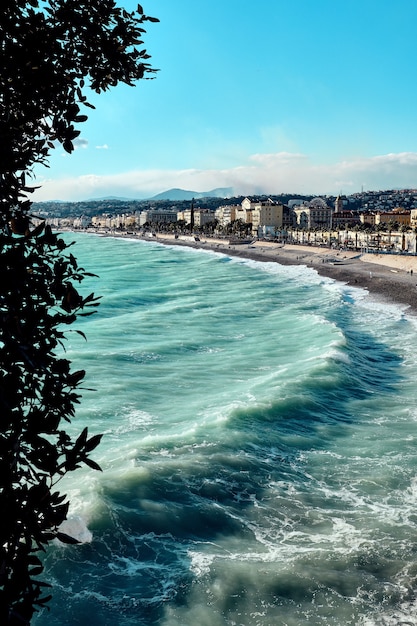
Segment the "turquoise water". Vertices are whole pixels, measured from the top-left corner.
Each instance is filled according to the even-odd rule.
[[[239,625],[384,625],[417,624],[417,408],[417,323],[402,308],[378,303],[365,292],[321,277],[312,269],[235,259],[205,251],[89,235],[73,235],[77,242],[73,251],[83,266],[101,276],[85,287],[104,296],[97,314],[76,324],[89,336],[86,344],[77,333],[69,333],[68,354],[76,369],[87,369],[86,389],[72,429],[78,433],[84,425],[105,435],[94,456],[105,471],[80,470],[67,479],[65,486],[72,504],[67,528],[84,542],[78,546],[53,545],[46,558],[46,572],[55,589],[50,612],[37,617],[35,625],[206,626]]]

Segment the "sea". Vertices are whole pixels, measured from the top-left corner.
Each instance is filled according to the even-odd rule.
[[[85,467],[67,476],[58,487],[70,500],[69,518],[62,529],[79,539],[79,545],[52,544],[46,553],[44,579],[53,585],[50,610],[39,613],[33,621],[34,626],[323,626],[396,626],[417,624],[417,322],[404,306],[383,303],[364,290],[320,276],[314,269],[239,258],[211,251],[135,239],[65,233],[65,240],[75,242],[70,250],[83,268],[98,275],[83,282],[82,292],[103,296],[96,315],[78,319],[74,327],[87,335],[67,331],[66,355],[75,369],[87,370],[82,398],[69,431],[76,435],[87,425],[90,434],[103,433],[103,440],[91,457],[101,465],[102,473]]]

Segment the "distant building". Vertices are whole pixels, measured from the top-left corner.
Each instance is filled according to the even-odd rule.
[[[360,215],[356,211],[346,210],[338,210],[333,213],[332,220],[332,228],[336,229],[341,228],[352,227],[361,223]]]
[[[140,213],[139,218],[139,225],[142,226],[147,223],[151,224],[152,223],[172,223],[177,221],[177,211],[163,209],[159,210],[155,209],[149,209]]]
[[[382,224],[396,226],[413,226],[413,218],[417,224],[417,214],[415,219],[412,214],[417,213],[417,210],[395,210],[393,211],[388,211],[368,212],[360,214],[360,219],[361,223],[368,225],[372,227]]]
[[[183,220],[186,224],[191,224],[192,216],[193,211],[194,226],[200,227],[215,220],[215,213],[209,209],[195,208],[190,208],[183,211],[178,212],[178,219],[179,221]]]
[[[308,204],[308,202],[307,200],[303,201],[299,199],[291,199],[289,200],[288,200],[287,204],[290,209],[292,209],[297,206],[300,206],[304,204]]]
[[[125,213],[113,215],[111,214],[104,213],[92,217],[90,222],[93,227],[103,229],[103,228],[110,229],[118,229],[135,228],[137,224],[137,217],[135,213]]]
[[[375,224],[394,224],[398,225],[411,226],[411,211],[406,211],[401,209],[387,212],[380,212],[376,214]]]
[[[286,230],[293,228],[296,224],[296,216],[294,211],[291,207],[287,205],[283,205],[283,219],[282,228]]]
[[[283,204],[273,204],[261,203],[263,204],[255,206],[252,212],[252,234],[260,236],[264,233],[270,232],[272,235],[277,229],[281,229],[283,225]]]
[[[272,232],[283,227],[283,221],[284,205],[276,203],[270,199],[258,201],[253,201],[246,197],[242,202],[240,207],[236,211],[236,219],[240,219],[245,223],[252,223],[252,234],[255,236],[263,236],[265,232]]]
[[[335,201],[335,213],[339,213],[343,212],[344,208],[344,205],[342,197],[339,195],[338,195]]]
[[[296,224],[301,228],[309,229],[318,228],[324,229],[325,228],[330,228],[332,224],[332,216],[333,212],[332,208],[328,206],[323,198],[317,197],[310,201],[299,206],[294,207],[294,212],[296,216]]]
[[[243,223],[249,224],[252,223],[252,203],[249,198],[245,198],[241,203],[241,205],[236,206],[235,217],[236,221],[240,219]]]
[[[411,211],[405,211],[402,209],[393,209],[395,210],[383,213],[378,213],[376,224],[398,224],[398,226],[411,226]]]
[[[226,226],[236,219],[236,209],[241,205],[225,205],[218,207],[215,211],[215,218],[220,226],[224,227]]]
[[[73,221],[73,227],[79,229],[83,229],[88,227],[92,222],[92,218],[89,216],[82,216],[78,217],[75,217]]]
[[[112,218],[111,214],[107,214],[103,213],[105,214],[101,214],[93,216],[91,222],[93,227],[98,228],[109,228]]]
[[[365,225],[373,227],[375,224],[376,214],[370,211],[365,211],[361,213],[360,214],[360,222],[364,225]]]

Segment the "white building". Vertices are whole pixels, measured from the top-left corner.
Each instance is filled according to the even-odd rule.
[[[318,197],[309,202],[299,206],[294,207],[294,211],[297,221],[297,226],[307,229],[318,228],[327,228],[331,227],[333,210],[326,203],[322,198]]]
[[[151,209],[140,212],[139,219],[139,226],[142,226],[147,223],[169,223],[176,222],[178,218],[178,214],[177,211]]]
[[[215,218],[220,226],[225,226],[229,224],[236,219],[236,209],[240,207],[240,205],[226,205],[218,207],[215,211]]]

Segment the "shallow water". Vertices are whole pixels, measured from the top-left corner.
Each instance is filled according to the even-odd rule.
[[[104,297],[97,314],[76,324],[89,336],[86,344],[76,332],[69,335],[68,354],[76,369],[86,368],[88,387],[72,426],[76,433],[84,426],[106,435],[93,457],[103,466],[103,474],[83,469],[67,479],[65,486],[71,501],[69,530],[85,542],[78,546],[52,546],[46,559],[47,575],[55,587],[51,610],[35,619],[36,626],[55,625],[185,626],[258,625],[384,625],[417,624],[416,582],[417,460],[416,400],[417,350],[416,322],[402,308],[374,302],[366,292],[321,277],[312,269],[235,259],[209,252],[137,241],[76,235],[75,255],[84,267],[100,275],[87,286]]]

